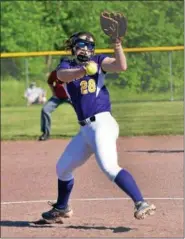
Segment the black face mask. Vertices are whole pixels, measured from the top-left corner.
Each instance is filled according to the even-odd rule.
[[[78,55],[77,58],[80,62],[85,62],[89,60],[90,58],[90,57],[83,55]]]

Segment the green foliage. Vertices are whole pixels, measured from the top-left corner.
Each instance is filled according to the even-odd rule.
[[[1,3],[1,52],[12,52],[53,50],[62,46],[64,41],[72,33],[83,30],[90,31],[96,36],[98,48],[107,47],[108,45],[107,36],[104,35],[100,28],[99,19],[99,15],[102,10],[120,11],[124,13],[128,19],[128,31],[124,45],[127,47],[135,47],[179,45],[184,45],[183,33],[184,29],[184,1],[6,1]]]
[[[184,68],[183,70],[184,64],[183,52],[174,52],[173,53],[167,52],[156,52],[134,53],[127,53],[128,70],[117,75],[117,79],[113,79],[113,76],[108,74],[107,77],[108,79],[106,84],[115,85],[127,90],[138,93],[154,93],[158,94],[172,91],[171,90],[171,83],[173,86],[173,91],[180,95],[182,100],[183,96],[184,82]],[[170,58],[172,63],[170,67]]]
[[[64,41],[73,33],[79,31],[90,31],[95,35],[97,48],[110,48],[108,38],[101,30],[99,22],[99,15],[101,11],[106,10],[123,12],[128,20],[128,31],[123,43],[123,47],[139,47],[184,45],[184,1],[1,1],[1,52],[17,52],[40,51],[47,51],[64,49]],[[161,94],[170,95],[171,82],[173,81],[173,89],[174,93],[183,98],[184,81],[184,52],[172,52],[172,75],[170,75],[169,52],[127,53],[128,69],[126,72],[120,74],[113,80],[114,75],[107,76],[107,85],[121,87],[123,92],[130,91],[135,94]],[[29,81],[41,81],[45,85],[47,73],[54,68],[55,68],[59,61],[59,57],[51,57],[31,57],[27,58],[29,77]],[[3,81],[11,78],[21,81],[26,79],[26,58],[8,58],[6,59],[1,59],[1,76]],[[20,101],[21,105],[24,103]]]
[[[39,14],[44,11],[43,4],[42,2],[32,1],[27,2],[25,1],[13,1],[9,2],[2,2],[1,5],[1,38],[2,36],[1,51],[4,52],[17,52],[34,51],[38,51],[42,47],[46,47],[46,42],[48,41],[47,32],[47,27],[43,28],[42,26],[45,22],[42,22],[42,14]]]

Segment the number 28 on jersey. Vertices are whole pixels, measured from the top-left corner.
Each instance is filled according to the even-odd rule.
[[[85,80],[81,81],[80,84],[81,94],[86,95],[84,94],[93,93],[96,91],[96,83],[94,79],[91,79],[87,81]]]

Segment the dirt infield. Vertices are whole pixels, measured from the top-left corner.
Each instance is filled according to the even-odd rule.
[[[119,138],[118,143],[119,164],[131,172],[135,178],[142,191],[145,198],[156,205],[157,211],[155,215],[142,221],[137,221],[133,216],[133,203],[125,194],[106,178],[97,165],[94,156],[90,158],[88,162],[80,168],[75,171],[75,184],[71,199],[71,204],[74,210],[74,216],[63,224],[49,225],[30,225],[30,222],[39,219],[41,213],[49,208],[47,201],[56,199],[56,189],[57,191],[55,168],[56,162],[68,142],[67,140],[49,140],[45,142],[26,141],[10,142],[1,142],[1,193],[1,238],[8,237],[33,237],[31,238],[44,237],[50,238],[59,237],[125,237],[146,238],[159,237],[184,238],[183,219],[183,209],[184,205],[183,192],[183,136],[161,136],[159,137],[129,137]]]

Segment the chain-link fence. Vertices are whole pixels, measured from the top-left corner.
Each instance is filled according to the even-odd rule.
[[[106,85],[108,86],[113,102],[118,101],[122,102],[145,101],[151,101],[155,100],[157,101],[166,100],[170,101],[177,100],[183,100],[184,94],[184,51],[155,51],[151,52],[126,52],[128,67],[127,71],[117,74],[112,74],[108,73],[106,79]],[[56,68],[60,61],[61,56],[53,56],[18,57],[1,58],[1,95],[2,105],[22,105],[23,100],[22,96],[25,90],[31,82],[33,82],[47,90],[49,98],[50,92],[49,88],[47,85],[47,77],[50,71]],[[105,55],[113,56],[110,53]]]

